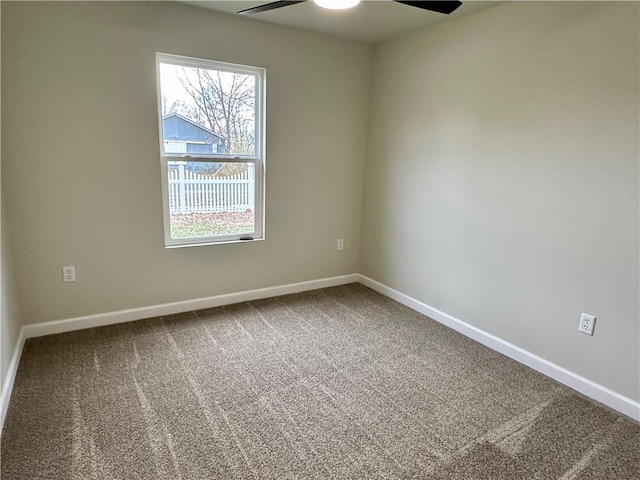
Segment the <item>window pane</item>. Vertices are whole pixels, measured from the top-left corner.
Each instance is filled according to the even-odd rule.
[[[170,213],[170,227],[172,239],[234,235],[252,235],[255,230],[255,165],[251,163],[167,161],[168,192]]]
[[[218,153],[213,151],[212,145],[207,144],[203,144],[187,143],[187,153],[201,154],[205,154]]]
[[[248,155],[255,156],[256,108],[256,75],[241,73],[212,68],[200,68],[164,63],[159,63],[160,74],[163,139],[165,147],[164,153],[178,153],[189,152],[190,143],[206,145],[206,151],[193,153],[217,153],[229,155]],[[185,144],[182,151],[172,143]]]

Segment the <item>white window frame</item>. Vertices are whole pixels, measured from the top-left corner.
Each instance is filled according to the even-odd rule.
[[[171,248],[264,240],[265,234],[264,222],[265,216],[264,208],[266,135],[265,128],[266,103],[265,99],[266,73],[264,68],[234,64],[204,59],[161,53],[156,52],[156,61],[157,99],[159,126],[159,139],[161,163],[164,230],[165,248]],[[255,128],[255,150],[253,155],[204,154],[176,154],[164,153],[164,147],[162,113],[162,97],[160,71],[160,63],[177,65],[194,68],[205,68],[256,76],[256,84],[255,113],[256,117]],[[168,162],[177,160],[196,162],[243,163],[253,163],[255,173],[254,232],[250,233],[176,239],[171,238],[171,225],[169,195]]]

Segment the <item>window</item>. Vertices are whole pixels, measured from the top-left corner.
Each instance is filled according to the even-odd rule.
[[[265,74],[264,69],[165,54],[156,54],[158,89],[165,245],[172,247],[262,239],[264,235],[264,90]]]

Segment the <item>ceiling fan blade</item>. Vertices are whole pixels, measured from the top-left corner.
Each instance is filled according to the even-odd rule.
[[[242,10],[237,12],[239,14],[251,14],[258,13],[275,9],[296,4],[304,2],[308,0],[295,0],[293,1],[276,1],[268,3],[254,7]]]
[[[463,5],[461,1],[415,1],[393,0],[399,3],[404,4],[423,9],[445,14],[449,14],[456,10],[459,6]]]

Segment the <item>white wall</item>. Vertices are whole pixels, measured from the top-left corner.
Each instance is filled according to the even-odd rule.
[[[14,352],[19,334],[21,323],[18,298],[13,260],[6,218],[4,196],[0,188],[0,393],[3,395],[9,392],[4,392],[5,381],[7,377],[10,362]],[[0,418],[0,431],[2,430],[3,414]],[[1,121],[0,123],[0,155],[1,151]],[[0,410],[2,409],[4,402],[0,402]],[[1,66],[0,68],[0,90],[1,86]]]
[[[375,51],[369,151],[366,176],[361,262],[362,273],[637,401],[640,397],[639,344],[639,7],[638,3],[513,2],[379,45]],[[598,316],[594,337],[576,333],[581,311]]]
[[[0,229],[0,286],[0,381],[0,390],[4,385],[10,362],[15,350],[21,324],[20,310],[16,285],[14,267],[12,257],[12,251],[6,222],[4,208],[4,202],[2,202],[2,211],[0,217],[2,221],[2,225]]]
[[[17,276],[25,324],[178,301],[357,272],[372,48],[366,45],[167,2],[2,2],[2,46],[3,188],[12,230]],[[261,242],[165,250],[163,236],[155,68],[155,51],[267,67],[267,141],[266,240]],[[68,285],[61,282],[61,266],[76,265],[77,283]],[[345,238],[345,251],[336,252],[336,238]]]
[[[10,393],[4,390],[5,382],[9,373],[9,365],[16,349],[22,323],[20,316],[20,306],[18,300],[18,294],[15,271],[13,267],[13,252],[9,235],[4,198],[4,194],[0,187],[0,391],[2,400],[0,404],[0,433],[4,422],[4,395]],[[0,155],[2,152],[2,126],[0,121]],[[0,90],[2,87],[0,67]],[[0,22],[2,17],[0,12]]]
[[[9,239],[7,227],[4,202],[2,192],[0,191],[0,316],[0,392],[4,395],[4,385],[7,375],[20,330],[21,323],[15,279],[15,274],[13,268],[13,259]],[[2,430],[3,414],[0,419],[0,431]],[[0,409],[2,409],[4,402],[0,402]],[[0,134],[0,154],[2,142]],[[2,129],[0,124],[0,132]]]

